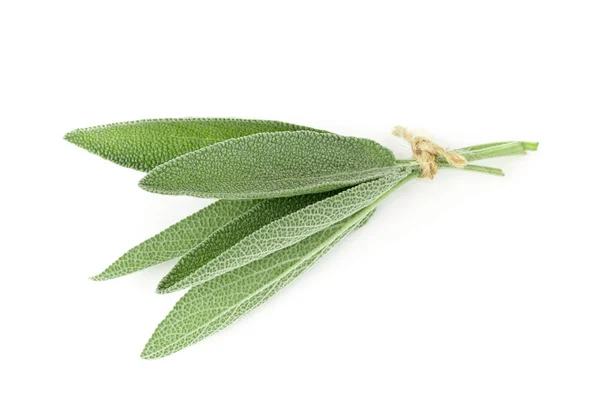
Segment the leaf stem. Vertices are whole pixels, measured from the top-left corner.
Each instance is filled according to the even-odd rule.
[[[481,160],[491,158],[508,156],[523,155],[528,151],[536,151],[538,147],[538,142],[524,142],[512,141],[510,142],[497,142],[471,146],[455,150],[454,151],[460,154],[469,161]],[[479,172],[499,176],[504,176],[503,170],[496,168],[470,164],[458,169]],[[413,159],[397,159],[396,165],[406,168],[420,168],[418,162]],[[457,169],[444,160],[438,158],[438,166],[445,168]]]
[[[456,169],[483,173],[491,175],[500,176],[505,176],[504,172],[499,168],[483,166],[479,165],[472,164],[468,164],[460,168],[455,167],[448,163],[444,162],[439,162],[438,164],[440,167],[452,169]]]
[[[469,161],[481,160],[491,158],[526,154],[526,151],[535,151],[538,147],[538,143],[532,142],[523,142],[513,141],[511,142],[498,142],[473,146],[468,147],[455,150],[455,152],[459,153]]]

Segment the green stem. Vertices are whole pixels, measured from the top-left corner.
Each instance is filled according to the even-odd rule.
[[[457,169],[462,170],[477,172],[498,176],[504,176],[504,173],[501,169],[493,167],[481,166],[482,165],[468,164],[461,168],[459,167],[455,167],[450,164],[446,162],[438,162],[438,165],[443,168]]]
[[[526,154],[526,151],[536,151],[538,147],[538,142],[495,142],[467,147],[455,150],[454,151],[460,154],[469,161],[481,160],[491,158]],[[467,164],[462,168],[457,168],[470,171],[485,173],[498,176],[505,176],[501,169],[471,164]],[[405,168],[419,168],[418,162],[413,159],[398,159],[395,164]],[[454,167],[441,158],[438,158],[438,166],[445,168],[456,168]]]
[[[473,146],[455,150],[454,151],[460,154],[469,161],[481,160],[483,159],[508,156],[519,155],[525,154],[527,150],[532,151],[536,151],[539,143],[529,142],[495,142],[497,143],[492,143]]]

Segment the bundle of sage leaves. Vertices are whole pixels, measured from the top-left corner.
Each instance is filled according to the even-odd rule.
[[[486,144],[448,151],[425,138],[397,126],[393,132],[409,141],[413,152],[413,159],[396,159],[390,150],[371,140],[338,135],[327,131],[277,121],[233,119],[185,118],[134,121],[74,130],[65,136],[66,140],[117,164],[147,173],[138,184],[142,189],[160,194],[193,196],[218,200],[129,250],[105,270],[91,279],[101,281],[115,278],[177,258],[174,268],[158,283],[158,294],[189,289],[157,328],[140,355],[147,359],[161,358],[178,351],[225,327],[264,302],[306,270],[343,238],[366,223],[384,198],[401,186],[418,177],[433,178],[439,168],[457,168],[496,175],[504,174],[498,168],[469,164],[474,161],[495,157],[518,155],[537,148],[537,143],[512,141]]]

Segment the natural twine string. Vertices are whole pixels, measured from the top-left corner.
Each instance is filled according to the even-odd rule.
[[[392,133],[395,135],[403,138],[411,144],[413,158],[421,165],[421,178],[433,179],[437,173],[438,167],[436,157],[440,156],[446,159],[448,163],[455,167],[460,168],[464,167],[468,161],[462,156],[455,152],[446,150],[429,139],[422,136],[414,136],[411,131],[401,126],[394,126]]]

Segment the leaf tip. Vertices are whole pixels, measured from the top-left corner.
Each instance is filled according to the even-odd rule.
[[[160,294],[164,294],[168,293],[167,288],[168,290],[168,285],[164,283],[165,278],[164,278],[160,280],[155,290],[155,293]]]
[[[150,192],[156,192],[156,190],[153,183],[153,176],[149,174],[146,174],[138,183],[138,187],[139,187],[144,190]]]
[[[156,338],[156,330],[147,342],[144,347],[139,357],[145,360],[153,360],[162,358],[173,353],[166,350],[157,343]]]
[[[104,281],[112,279],[116,277],[113,273],[110,272],[110,268],[107,268],[107,269],[96,275],[89,277],[90,280],[95,281]]]
[[[171,271],[160,280],[156,288],[156,294],[166,294],[173,293],[179,290],[184,289],[189,287],[189,282],[184,278],[180,280],[173,280],[173,275]]]
[[[89,280],[94,281],[104,281],[110,279],[103,274],[105,273],[102,273],[89,277]]]
[[[82,132],[79,128],[69,132],[64,135],[63,138],[65,140],[76,145],[80,145],[82,136]]]
[[[149,342],[145,347],[140,355],[141,358],[145,360],[150,360],[160,358],[160,357],[155,355],[154,353],[149,350]]]
[[[155,293],[160,294],[168,294],[174,292],[173,288],[168,286],[163,286],[159,284],[156,289],[155,292]]]

